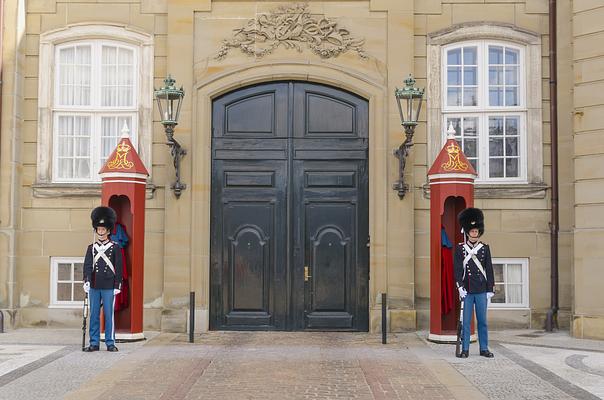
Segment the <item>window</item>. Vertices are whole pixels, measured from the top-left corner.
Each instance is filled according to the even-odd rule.
[[[529,308],[528,291],[528,259],[522,258],[517,259],[493,259],[493,265],[495,285],[494,290],[495,294],[491,299],[491,306],[497,308]]]
[[[34,197],[95,196],[100,195],[100,180],[97,173],[118,140],[124,123],[129,127],[131,138],[144,164],[151,170],[152,161],[154,52],[154,35],[130,26],[114,24],[74,24],[40,34],[38,94],[38,121],[36,180],[32,185]],[[153,184],[146,188],[153,193]]]
[[[119,42],[102,40],[71,42],[55,46],[56,65],[54,78],[53,121],[53,182],[100,182],[98,172],[117,143],[124,125],[130,130],[133,143],[137,143],[136,127],[138,118],[138,83],[137,79],[138,51],[136,47]]]
[[[51,295],[50,304],[51,307],[66,307],[81,306],[85,296],[83,288],[83,266],[84,258],[80,257],[51,257],[51,286],[50,291]]]
[[[461,144],[465,154],[478,173],[477,181],[500,182],[525,182],[527,178],[527,167],[525,145],[525,136],[526,102],[524,98],[523,66],[524,54],[523,47],[499,42],[483,41],[472,41],[443,46],[443,109],[443,133],[451,124],[456,132],[456,138]]]

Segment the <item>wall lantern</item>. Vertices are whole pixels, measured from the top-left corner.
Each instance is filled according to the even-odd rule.
[[[397,191],[400,199],[403,199],[405,194],[409,189],[409,185],[404,183],[404,172],[406,159],[413,145],[412,140],[419,116],[421,108],[422,100],[424,93],[424,89],[419,89],[415,87],[415,80],[410,73],[408,78],[404,80],[405,87],[401,89],[396,88],[395,93],[401,121],[406,137],[404,141],[398,149],[394,150],[394,154],[399,160],[399,178],[397,182],[393,184],[393,189]]]
[[[156,100],[160,114],[161,122],[164,127],[168,142],[166,144],[170,146],[176,175],[176,181],[170,186],[176,197],[179,198],[182,191],[186,188],[186,184],[180,182],[180,162],[182,157],[186,154],[186,150],[182,148],[180,144],[174,139],[174,129],[178,122],[179,115],[184,94],[183,88],[177,89],[175,85],[175,80],[169,75],[164,81],[164,86],[154,91],[154,96]]]

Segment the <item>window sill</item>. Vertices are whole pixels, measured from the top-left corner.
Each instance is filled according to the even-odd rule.
[[[82,302],[71,304],[54,304],[48,305],[48,308],[53,309],[81,309],[83,306],[84,302],[82,300]]]
[[[474,190],[474,198],[479,199],[541,199],[545,198],[547,189],[550,187],[543,183],[513,184],[507,184],[502,183],[498,184],[476,184]],[[424,197],[428,199],[430,198],[430,188],[429,184],[425,184],[422,186]]]
[[[101,197],[101,184],[99,183],[92,184],[78,183],[38,183],[32,185],[33,195],[36,198],[53,198],[76,197]],[[152,199],[155,194],[156,186],[151,183],[146,183],[146,199]]]

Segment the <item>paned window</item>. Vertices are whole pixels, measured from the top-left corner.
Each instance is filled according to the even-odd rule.
[[[495,294],[491,299],[491,306],[498,308],[529,308],[528,289],[528,259],[521,258],[519,259],[493,259],[493,265],[495,285],[494,290]]]
[[[55,46],[55,58],[56,62],[53,109],[53,133],[54,137],[53,166],[53,182],[100,182],[98,172],[118,142],[123,126],[127,125],[134,145],[137,141],[136,124],[138,117],[138,69],[139,57],[137,48],[123,43],[104,40],[74,42]]]
[[[472,41],[443,46],[443,98],[442,112],[444,133],[451,124],[456,131],[456,139],[461,145],[466,156],[478,173],[477,182],[527,182],[526,137],[526,109],[523,59],[524,51],[522,47],[504,43],[485,41]]]
[[[51,294],[50,305],[57,307],[66,307],[81,306],[85,296],[83,289],[83,265],[84,259],[81,257],[51,257],[51,288],[50,292]]]

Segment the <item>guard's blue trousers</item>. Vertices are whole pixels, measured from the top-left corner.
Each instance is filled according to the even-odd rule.
[[[107,347],[114,345],[115,341],[114,322],[114,298],[113,289],[98,289],[90,288],[89,292],[90,314],[90,326],[89,330],[90,342],[90,346],[99,346],[100,340],[100,312],[101,298],[103,303],[105,330],[105,343]]]
[[[482,293],[472,294],[468,293],[464,299],[463,310],[463,327],[462,350],[467,351],[469,350],[471,331],[471,321],[473,308],[475,308],[476,314],[479,345],[481,351],[488,350],[488,339],[487,316],[487,299],[486,292]]]

